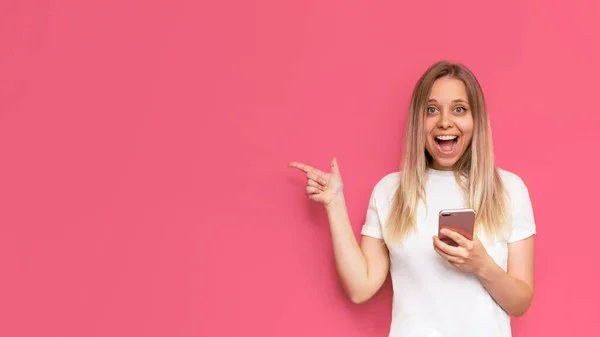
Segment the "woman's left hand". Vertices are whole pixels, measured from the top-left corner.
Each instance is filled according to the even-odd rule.
[[[448,229],[442,229],[440,233],[457,242],[458,246],[454,247],[443,242],[437,235],[433,237],[433,241],[434,249],[440,256],[448,261],[452,265],[458,269],[467,273],[478,274],[490,258],[485,248],[475,235],[472,241],[458,233]]]

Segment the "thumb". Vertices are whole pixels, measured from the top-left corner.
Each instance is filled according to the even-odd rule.
[[[332,173],[338,174],[339,176],[340,172],[339,167],[337,162],[337,158],[334,157],[331,162],[331,169]]]

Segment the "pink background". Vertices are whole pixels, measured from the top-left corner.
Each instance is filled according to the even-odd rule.
[[[536,296],[530,312],[514,321],[514,336],[600,336],[600,292],[597,281],[599,224],[596,216],[599,186],[597,137],[600,126],[598,103],[600,8],[599,1],[551,2],[541,0],[485,1],[202,1],[61,1],[8,0],[0,3],[0,336],[387,336],[390,319],[391,292],[389,280],[372,301],[353,306],[342,294],[336,279],[328,227],[322,208],[304,197],[304,176],[285,165],[296,159],[326,169],[332,156],[339,157],[353,227],[358,235],[373,184],[399,166],[403,122],[411,88],[428,65],[442,58],[463,62],[475,72],[486,92],[493,124],[496,157],[500,166],[521,175],[530,190],[539,232],[536,243]]]

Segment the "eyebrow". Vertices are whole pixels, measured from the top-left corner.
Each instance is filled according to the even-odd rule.
[[[451,102],[453,103],[462,103],[467,104],[469,103],[465,100],[461,99],[456,99]],[[438,102],[434,99],[429,99],[428,102],[431,103],[436,103]]]

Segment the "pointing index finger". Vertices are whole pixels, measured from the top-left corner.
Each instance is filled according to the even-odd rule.
[[[299,169],[305,172],[306,173],[312,172],[322,177],[324,174],[323,172],[308,165],[302,163],[296,162],[292,162],[288,164],[290,165],[288,166]]]
[[[305,172],[306,173],[308,173],[312,171],[313,171],[314,173],[315,169],[305,164],[297,162],[292,162],[288,164],[290,165],[288,166],[299,169]]]

